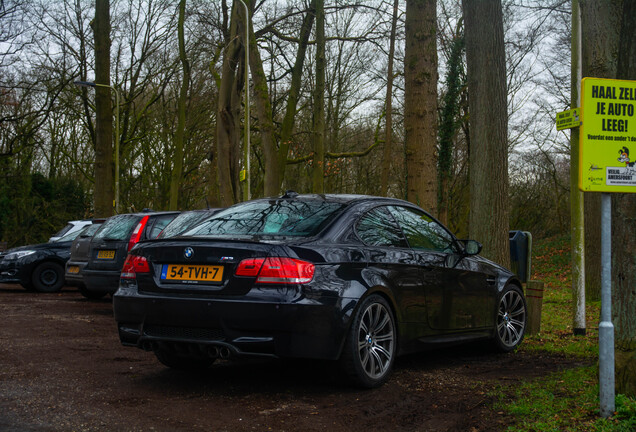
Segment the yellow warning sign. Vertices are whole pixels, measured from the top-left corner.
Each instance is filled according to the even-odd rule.
[[[585,192],[629,192],[636,193],[636,81],[584,78],[581,84],[581,112],[579,182],[579,188]]]
[[[580,119],[579,108],[574,109],[565,111],[557,113],[556,120],[556,127],[558,131],[572,128],[580,126]]]

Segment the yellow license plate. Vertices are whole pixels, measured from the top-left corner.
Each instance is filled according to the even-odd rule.
[[[97,254],[97,259],[108,259],[110,260],[115,258],[115,250],[99,250]]]
[[[69,266],[67,270],[68,273],[74,274],[78,274],[79,272],[79,266]]]
[[[167,264],[162,266],[161,280],[188,281],[218,282],[222,281],[223,271],[223,266],[203,265],[169,265]]]

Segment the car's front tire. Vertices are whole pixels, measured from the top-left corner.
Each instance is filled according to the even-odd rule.
[[[32,284],[36,291],[44,293],[52,293],[60,291],[64,284],[64,270],[62,266],[54,262],[45,262],[38,265],[32,273]]]
[[[495,334],[493,340],[496,349],[503,352],[510,352],[520,344],[523,339],[525,332],[527,317],[527,305],[521,289],[515,285],[507,285],[502,292],[499,298],[497,313]]]
[[[396,355],[397,335],[394,316],[390,306],[384,298],[378,295],[371,295],[362,301],[350,327],[340,361],[344,371],[354,383],[367,388],[373,388],[381,386],[388,378],[391,372]]]

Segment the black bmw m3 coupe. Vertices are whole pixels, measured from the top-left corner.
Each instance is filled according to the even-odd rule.
[[[122,344],[153,351],[159,360],[169,367],[187,369],[208,367],[216,359],[237,356],[261,356],[339,360],[344,372],[356,383],[365,387],[377,387],[388,379],[396,356],[433,346],[481,339],[490,341],[497,350],[510,351],[522,341],[526,322],[526,304],[519,279],[506,269],[478,255],[482,246],[474,240],[461,241],[421,208],[402,200],[358,195],[299,195],[290,191],[282,197],[253,200],[229,207],[175,238],[142,242],[132,248],[122,270],[119,288],[113,298],[114,312]]]

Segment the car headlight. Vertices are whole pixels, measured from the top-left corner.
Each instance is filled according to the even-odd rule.
[[[16,260],[29,255],[36,253],[36,251],[34,250],[25,250],[23,251],[11,252],[5,255],[4,259],[9,260]]]

